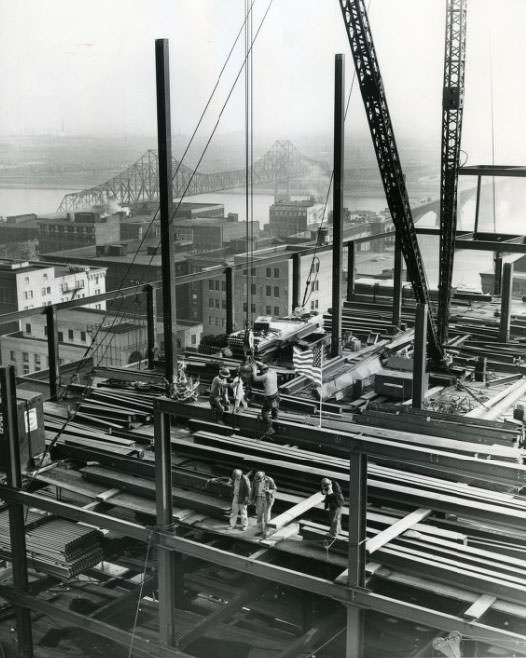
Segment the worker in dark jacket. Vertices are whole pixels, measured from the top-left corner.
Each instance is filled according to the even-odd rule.
[[[235,529],[239,515],[240,519],[241,525],[241,530],[246,530],[248,526],[248,515],[247,508],[251,494],[251,486],[248,477],[244,475],[241,469],[234,469],[229,483],[232,489],[232,505],[230,517],[230,528]]]
[[[329,526],[328,540],[334,540],[341,531],[341,520],[344,502],[342,491],[338,482],[333,482],[328,478],[323,478],[321,481],[321,491],[325,498],[325,508],[328,512],[330,528]]]
[[[254,477],[251,500],[251,503],[255,505],[259,532],[257,533],[266,537],[267,531],[267,525],[270,520],[271,510],[274,502],[276,491],[276,486],[274,480],[263,471],[257,471]]]
[[[231,375],[229,369],[222,367],[212,381],[210,391],[209,401],[212,412],[215,418],[222,421],[224,416],[224,413],[229,410],[228,383],[228,377]]]
[[[256,366],[254,363],[253,374],[253,380],[257,382],[262,382],[264,390],[264,397],[261,414],[265,429],[262,439],[266,438],[275,433],[272,425],[272,421],[278,419],[279,405],[279,397],[277,376],[277,372],[265,364],[260,364],[260,375],[256,371]]]

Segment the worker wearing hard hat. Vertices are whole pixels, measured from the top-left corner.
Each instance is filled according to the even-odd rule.
[[[264,399],[261,412],[262,419],[265,427],[265,432],[261,438],[267,438],[276,432],[272,426],[272,420],[278,419],[279,405],[279,394],[278,389],[277,372],[264,363],[260,365],[260,374],[257,374],[255,363],[253,370],[253,380],[257,382],[262,382],[264,389]]]
[[[241,469],[234,469],[232,473],[232,477],[229,481],[232,491],[232,504],[230,518],[230,527],[233,531],[236,528],[238,517],[240,518],[242,532],[248,528],[248,515],[247,508],[251,494],[251,486],[248,477],[244,475]]]
[[[343,495],[339,483],[330,479],[325,477],[321,481],[321,492],[325,497],[325,508],[328,512],[329,520],[329,527],[328,540],[334,540],[341,531],[341,520],[344,502]]]
[[[267,530],[267,525],[270,520],[271,510],[274,502],[276,491],[276,486],[274,480],[263,471],[259,471],[255,474],[253,483],[251,501],[255,505],[256,511],[257,521],[259,532],[256,534],[261,534],[266,538]]]

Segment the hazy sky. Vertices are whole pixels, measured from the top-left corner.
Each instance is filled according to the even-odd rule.
[[[0,99],[0,133],[60,133],[63,125],[67,134],[155,134],[154,38],[166,37],[170,39],[173,131],[191,132],[243,19],[244,0],[0,0]],[[353,66],[338,0],[275,0],[254,47],[255,125],[257,138],[283,138],[299,133],[331,132],[334,53],[345,52],[349,80]],[[526,151],[522,138],[523,119],[526,115],[526,92],[523,69],[526,58],[526,2],[522,0],[468,0],[468,42],[463,146],[471,163],[491,161],[490,71],[493,66],[496,158],[497,163],[522,164]],[[445,0],[372,0],[370,18],[394,125],[399,141],[410,135],[439,144],[445,10]],[[222,119],[218,132],[242,131],[243,96],[241,83]],[[209,129],[239,67],[243,39],[227,72],[219,100],[205,126]],[[349,118],[349,131],[362,131],[365,125],[361,100],[356,89]],[[269,0],[256,0],[254,22],[257,27]]]

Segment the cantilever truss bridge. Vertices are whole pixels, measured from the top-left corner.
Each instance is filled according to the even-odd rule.
[[[157,151],[149,150],[132,165],[116,176],[94,187],[65,195],[57,211],[64,212],[105,204],[110,199],[124,205],[147,201],[158,201],[159,195],[158,160]],[[271,148],[260,158],[255,161],[253,168],[253,183],[280,183],[297,178],[328,174],[327,164],[306,157],[289,141],[275,141]],[[174,198],[201,194],[238,187],[245,184],[246,170],[242,169],[212,173],[197,173],[192,177],[193,169],[173,160],[173,194]]]

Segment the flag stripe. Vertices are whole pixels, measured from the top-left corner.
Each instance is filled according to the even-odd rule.
[[[321,351],[318,347],[315,354],[312,349],[300,350],[297,346],[293,346],[293,361],[295,369],[300,373],[309,378],[321,386],[322,382],[321,357]]]

